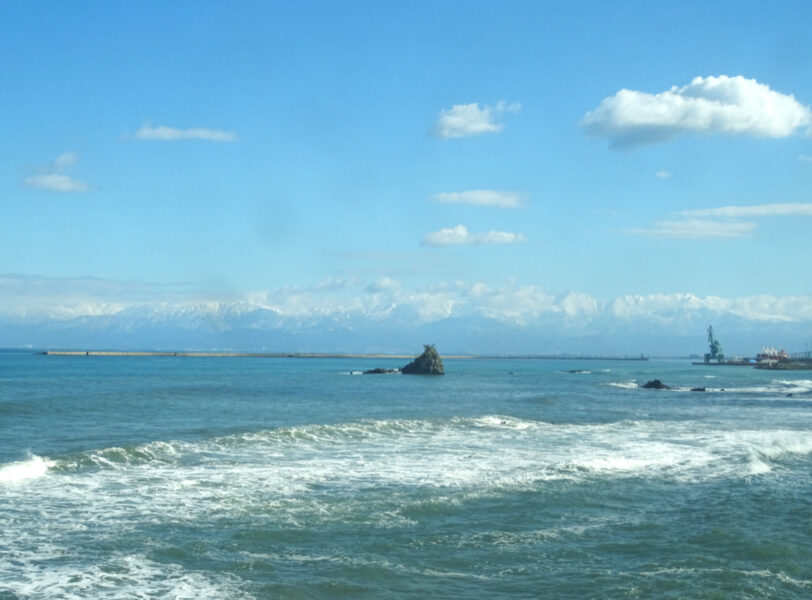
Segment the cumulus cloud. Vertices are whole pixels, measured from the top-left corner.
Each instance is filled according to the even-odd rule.
[[[433,130],[435,134],[444,139],[467,137],[487,133],[494,133],[499,131],[503,128],[502,124],[496,121],[497,117],[502,113],[520,111],[521,105],[517,102],[510,103],[501,101],[493,106],[486,105],[481,108],[478,103],[462,104],[454,105],[451,109],[443,110],[438,117]]]
[[[311,351],[313,326],[321,331],[333,326],[368,332],[371,323],[383,324],[382,334],[365,340],[369,350],[385,342],[393,328],[401,331],[450,318],[456,320],[443,327],[450,339],[481,330],[484,318],[509,327],[510,337],[525,329],[535,337],[541,330],[564,340],[575,340],[579,334],[617,339],[619,349],[638,332],[655,328],[663,339],[688,333],[701,345],[707,323],[737,323],[752,331],[773,335],[778,324],[787,326],[783,331],[804,330],[812,320],[812,296],[793,296],[703,297],[688,293],[629,295],[599,300],[583,292],[551,293],[537,285],[508,282],[497,284],[463,281],[442,282],[422,287],[409,286],[384,277],[368,285],[339,291],[319,286],[288,286],[241,295],[222,296],[184,285],[168,285],[83,278],[66,279],[0,274],[0,317],[4,322],[35,327],[45,335],[76,329],[83,340],[88,327],[101,331],[110,324],[135,332],[158,321],[194,333],[190,339],[198,340],[197,333],[208,330],[236,333],[250,329],[287,332],[294,341],[302,331]],[[546,351],[543,346],[534,346],[540,352]],[[115,334],[108,339],[121,341]]]
[[[165,126],[156,126],[154,127],[145,125],[134,133],[134,138],[139,140],[152,141],[166,141],[189,140],[193,139],[220,142],[233,142],[237,141],[237,137],[235,133],[227,131],[217,130],[202,128],[192,128],[183,130]]]
[[[580,123],[590,135],[608,138],[612,146],[630,148],[644,144],[663,141],[687,132],[704,133],[744,134],[760,137],[781,138],[789,136],[812,122],[812,113],[808,107],[799,103],[793,96],[771,90],[769,86],[741,76],[730,77],[724,75],[717,77],[697,77],[683,87],[674,86],[669,90],[656,94],[624,89],[604,99],[596,109],[587,113]]]
[[[812,203],[775,203],[771,204],[767,204],[748,206],[729,206],[705,209],[695,209],[682,211],[678,214],[689,217],[725,217],[729,218],[775,216],[812,216]]]
[[[657,222],[653,227],[632,229],[628,232],[655,238],[690,239],[736,238],[749,236],[756,227],[756,223],[701,220],[696,219],[692,220],[665,220]]]
[[[468,191],[440,193],[435,195],[434,198],[437,202],[455,204],[464,204],[484,206],[491,206],[505,208],[514,208],[522,205],[524,196],[521,192],[507,191],[485,190],[472,190]]]
[[[423,239],[423,244],[434,246],[459,245],[492,244],[508,244],[526,241],[524,235],[520,234],[501,231],[491,231],[484,233],[471,233],[463,224],[452,228],[445,228],[438,231],[426,234]]]
[[[40,173],[28,177],[23,181],[26,186],[43,190],[55,192],[83,192],[88,191],[93,188],[87,183],[74,178],[62,172],[77,164],[79,159],[78,154],[71,152],[66,152],[59,156],[47,167],[42,168]]]
[[[600,307],[597,301],[586,293],[571,292],[560,301],[559,304],[563,312],[570,318],[579,317],[591,317],[597,315]]]

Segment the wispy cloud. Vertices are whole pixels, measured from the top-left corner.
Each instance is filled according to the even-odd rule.
[[[498,207],[505,208],[514,208],[523,205],[524,196],[521,192],[507,191],[485,190],[471,190],[469,191],[440,193],[435,195],[434,198],[437,202],[455,204],[463,204]]]
[[[79,158],[77,154],[72,152],[66,152],[59,156],[47,167],[41,169],[41,173],[27,177],[24,181],[26,186],[43,190],[55,192],[83,192],[91,190],[92,186],[87,183],[74,178],[62,172],[72,167],[78,163]]]
[[[799,154],[798,159],[804,162],[808,162],[812,163],[812,156],[808,155],[800,155]]]
[[[500,101],[494,106],[485,105],[481,109],[478,103],[462,104],[455,105],[450,109],[442,110],[433,128],[434,133],[444,139],[467,137],[487,133],[494,133],[502,130],[503,125],[495,120],[502,113],[519,111],[521,107],[520,103]]]
[[[184,130],[166,126],[155,126],[155,127],[144,125],[132,135],[135,139],[147,141],[166,141],[189,140],[202,140],[218,142],[234,142],[238,139],[235,133],[227,131],[202,128],[192,128]]]
[[[687,239],[738,238],[749,236],[757,227],[756,223],[701,220],[666,220],[655,223],[653,227],[647,228],[629,229],[629,233],[656,238]]]
[[[433,246],[462,245],[491,244],[508,244],[521,242],[525,241],[525,236],[521,234],[499,231],[491,231],[484,233],[471,233],[463,224],[452,228],[445,228],[438,231],[426,234],[423,239],[423,244]]]
[[[767,204],[748,206],[728,206],[715,208],[686,210],[677,213],[687,217],[721,217],[730,218],[797,215],[812,216],[812,203],[776,203],[772,204]]]
[[[595,110],[586,113],[580,124],[591,135],[609,138],[611,146],[630,148],[648,143],[664,141],[686,132],[709,133],[746,134],[761,137],[784,138],[812,122],[812,113],[808,107],[799,103],[793,96],[771,90],[769,86],[741,76],[731,77],[723,75],[718,77],[696,77],[690,84],[655,94],[623,89],[612,96],[605,98]]]
[[[757,223],[728,220],[734,219],[784,216],[812,216],[812,203],[774,203],[749,206],[728,206],[712,208],[683,210],[672,214],[683,218],[683,220],[665,220],[657,222],[653,227],[630,229],[628,233],[658,238],[687,239],[734,238],[750,236],[757,227]],[[707,220],[709,219],[727,219],[725,220]]]
[[[401,288],[401,284],[396,280],[389,277],[382,277],[367,286],[366,291],[371,294],[392,293],[398,292]]]
[[[78,154],[71,152],[66,152],[56,158],[52,164],[52,171],[61,171],[69,168],[77,164],[79,160]]]
[[[84,192],[90,190],[91,186],[84,182],[74,179],[67,175],[51,173],[31,176],[25,179],[25,184],[30,187],[56,192]]]
[[[671,173],[667,171],[663,170],[656,172],[656,176],[661,179],[667,179],[671,177]]]

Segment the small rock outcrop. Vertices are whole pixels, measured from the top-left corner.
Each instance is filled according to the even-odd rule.
[[[390,374],[399,373],[401,370],[397,369],[375,368],[368,370],[364,371],[364,374]]]
[[[665,384],[659,379],[656,379],[649,381],[640,387],[647,389],[671,389],[671,387]]]
[[[434,345],[424,345],[424,352],[413,361],[400,369],[401,373],[407,374],[444,375],[444,368],[442,360],[437,351]]]

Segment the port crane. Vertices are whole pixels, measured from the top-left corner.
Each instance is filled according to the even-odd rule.
[[[720,364],[724,362],[724,355],[720,343],[714,336],[712,326],[708,326],[708,340],[710,348],[710,352],[704,355],[704,362],[709,363],[714,360]]]

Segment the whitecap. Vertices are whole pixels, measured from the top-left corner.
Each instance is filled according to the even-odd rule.
[[[0,482],[9,483],[38,478],[44,476],[50,467],[54,466],[53,462],[33,454],[28,460],[5,464],[0,469]]]
[[[636,381],[630,381],[626,382],[610,382],[605,385],[625,389],[635,389],[639,387]]]
[[[208,600],[231,598],[247,600],[254,597],[240,589],[241,581],[233,576],[223,576],[211,577],[204,574],[186,570],[175,564],[160,564],[138,555],[112,556],[101,564],[89,566],[78,566],[72,563],[63,565],[51,565],[46,569],[40,568],[36,562],[18,565],[14,577],[15,591],[25,597],[74,598],[78,599],[92,597],[112,600],[138,598],[166,598]]]

